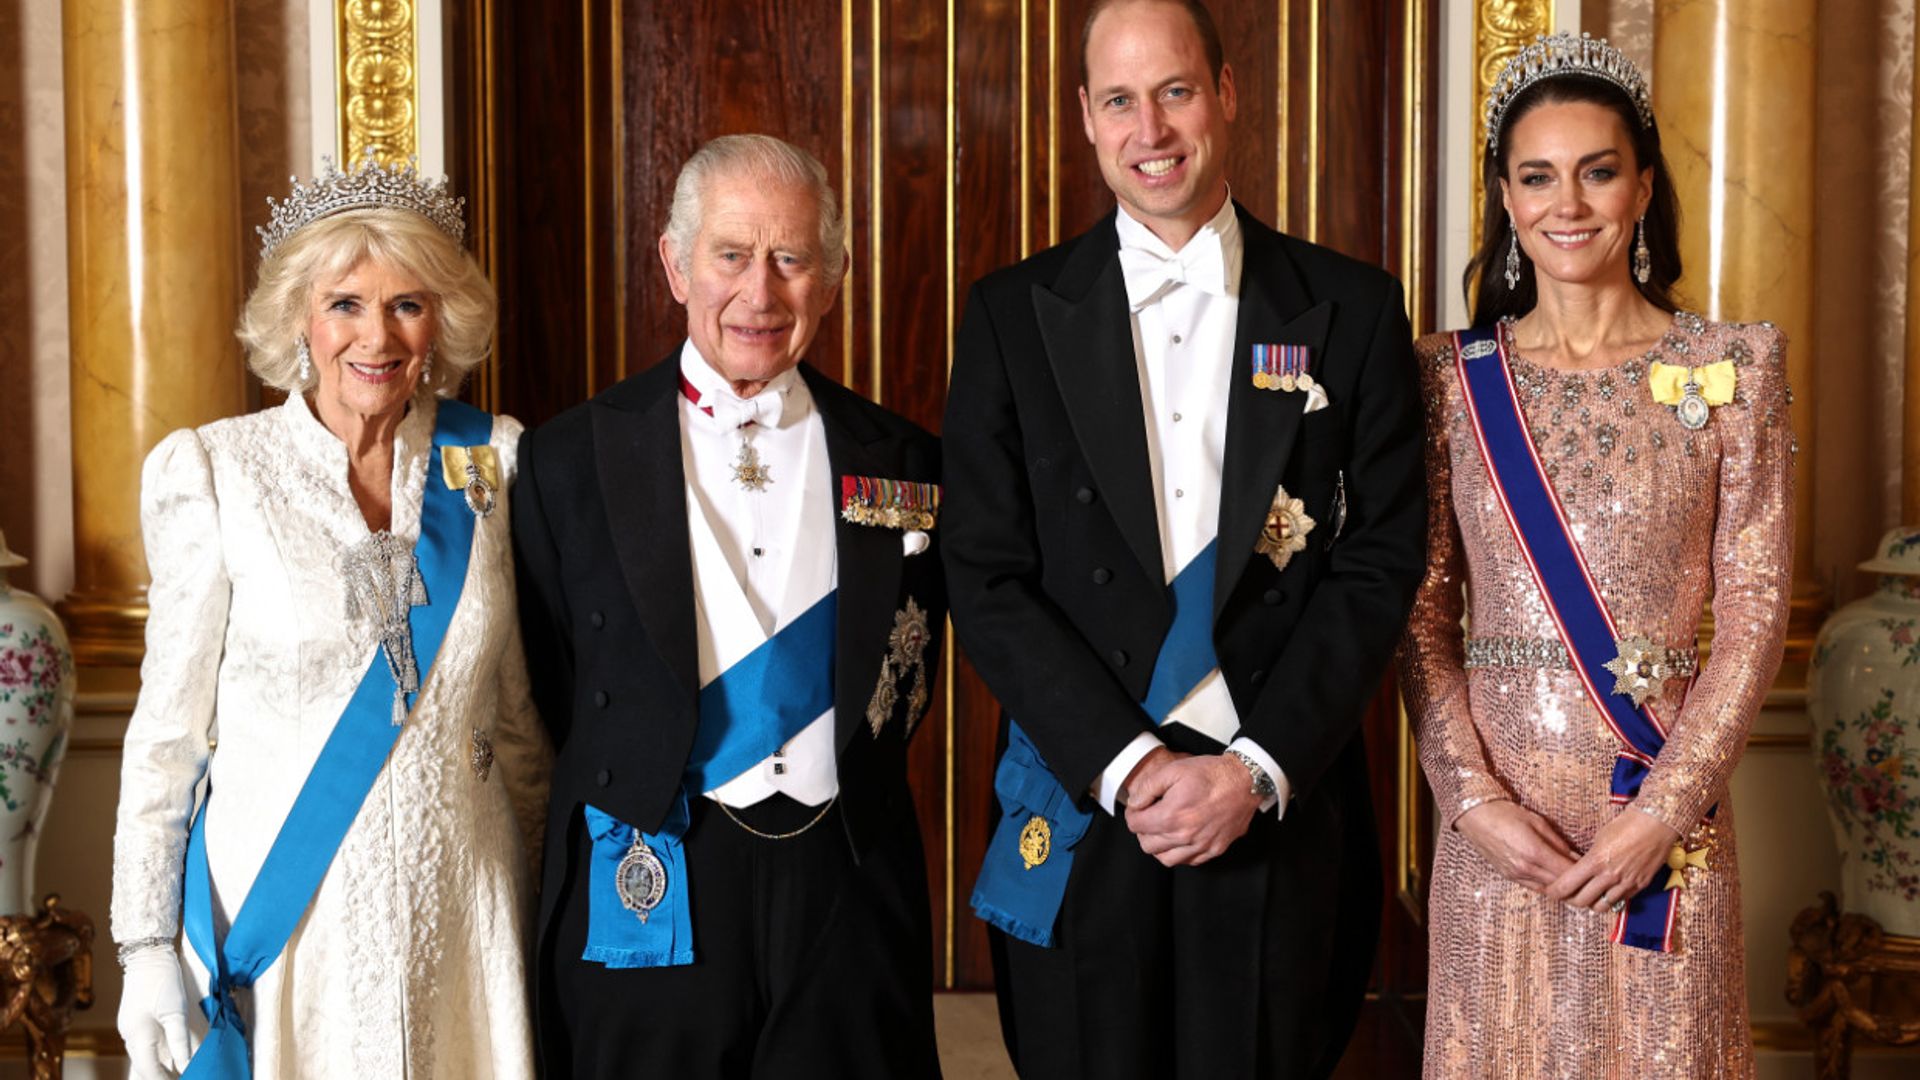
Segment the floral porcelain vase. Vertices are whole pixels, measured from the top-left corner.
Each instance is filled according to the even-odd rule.
[[[33,911],[35,852],[73,721],[74,669],[65,631],[50,608],[35,595],[9,587],[7,569],[26,565],[26,560],[10,551],[0,532],[0,915]]]
[[[1875,592],[1836,611],[1821,628],[1814,648],[1809,683],[1815,757],[1841,856],[1843,910],[1870,916],[1889,934],[1920,937],[1920,528],[1899,528],[1884,536],[1875,558],[1859,565],[1861,570],[1881,575]]]

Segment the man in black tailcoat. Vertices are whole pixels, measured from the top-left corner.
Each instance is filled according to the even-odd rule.
[[[1370,968],[1382,894],[1360,728],[1424,571],[1424,506],[1418,385],[1401,288],[1387,272],[1268,229],[1229,197],[1225,163],[1237,92],[1210,16],[1197,0],[1119,0],[1096,5],[1083,31],[1083,123],[1119,208],[1085,234],[980,281],[966,304],[946,412],[944,546],[956,633],[1011,722],[995,788],[1001,819],[973,900],[992,931],[1004,1036],[1021,1075],[1037,1078],[1310,1077],[1330,1072],[1350,1035]]]
[[[937,1077],[931,1002],[931,931],[923,852],[906,775],[906,745],[930,698],[946,605],[937,544],[938,443],[931,435],[800,363],[845,276],[845,230],[823,168],[807,153],[767,136],[726,136],[706,145],[682,168],[660,253],[675,296],[687,309],[689,335],[659,363],[526,435],[520,443],[513,525],[524,639],[537,702],[557,745],[535,952],[535,1010],[543,1075],[558,1077]]]

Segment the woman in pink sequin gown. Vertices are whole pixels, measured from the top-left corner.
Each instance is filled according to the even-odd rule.
[[[1620,808],[1608,801],[1618,743],[1566,661],[1553,620],[1496,499],[1467,415],[1448,334],[1418,342],[1428,419],[1429,566],[1401,653],[1406,696],[1442,821],[1430,893],[1431,967],[1424,1073],[1431,1077],[1752,1077],[1730,776],[1781,656],[1790,587],[1792,446],[1782,335],[1769,324],[1717,324],[1677,309],[1670,290],[1679,273],[1673,191],[1630,64],[1619,79],[1553,74],[1495,102],[1498,142],[1489,150],[1485,242],[1467,274],[1477,285],[1476,325],[1498,325],[1526,426],[1620,633],[1681,649],[1693,644],[1709,597],[1717,633],[1694,678],[1672,678],[1649,702],[1668,723],[1669,735],[1636,797]],[[1671,953],[1612,944],[1613,907],[1662,872],[1675,845],[1698,853],[1678,895]],[[1651,392],[1653,364],[1701,366],[1730,362],[1735,390],[1696,431]],[[1519,283],[1507,287],[1508,247],[1518,243]]]

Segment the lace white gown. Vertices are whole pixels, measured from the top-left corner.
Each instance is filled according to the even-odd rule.
[[[550,751],[531,704],[516,615],[507,497],[521,425],[499,416],[490,435],[502,469],[498,506],[477,525],[468,576],[451,624],[407,724],[284,953],[240,1000],[258,1078],[531,1077],[533,1061],[524,958]],[[379,628],[371,613],[350,619],[338,557],[369,534],[347,484],[347,452],[297,394],[282,407],[171,434],[149,455],[143,476],[142,519],[152,583],[141,694],[127,732],[114,857],[112,932],[116,942],[174,936],[180,925],[186,831],[198,797],[211,789],[206,831],[217,927],[224,934],[333,726],[375,654]],[[424,484],[443,482],[430,443],[437,403],[423,394],[396,433],[391,532],[410,547],[418,535]],[[180,947],[194,1002],[207,991],[208,975],[183,939]],[[476,743],[490,743],[493,759],[484,776],[475,761]]]

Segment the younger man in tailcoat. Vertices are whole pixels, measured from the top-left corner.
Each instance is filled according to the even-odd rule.
[[[946,555],[956,632],[1012,723],[995,786],[1002,817],[973,899],[992,932],[1004,1036],[1024,1077],[1312,1077],[1331,1071],[1350,1033],[1371,963],[1381,892],[1360,727],[1425,568],[1420,412],[1401,288],[1387,273],[1269,229],[1229,198],[1224,169],[1237,92],[1210,16],[1198,0],[1121,0],[1097,4],[1083,32],[1083,123],[1119,209],[1085,234],[980,281],[968,299],[946,414]]]

